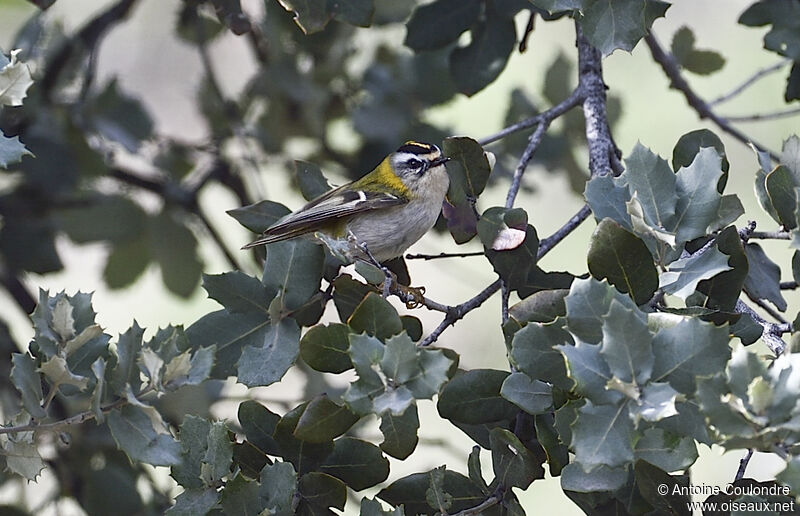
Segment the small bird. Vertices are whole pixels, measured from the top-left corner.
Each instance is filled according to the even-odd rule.
[[[449,178],[444,164],[449,160],[436,145],[413,141],[408,141],[388,156],[373,170],[361,178],[327,192],[296,211],[285,216],[264,231],[261,237],[246,245],[243,249],[302,236],[311,237],[326,244],[333,254],[349,262],[359,259],[375,265],[400,256],[432,227],[436,221],[449,186]]]

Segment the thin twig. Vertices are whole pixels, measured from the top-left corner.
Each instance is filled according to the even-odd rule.
[[[793,290],[797,289],[799,285],[798,282],[794,281],[789,281],[785,282],[781,282],[780,285],[780,289],[785,290]]]
[[[559,103],[536,117],[538,125],[536,129],[529,139],[528,143],[520,159],[513,176],[512,183],[507,195],[506,204],[506,208],[512,208],[521,183],[521,179],[533,155],[540,144],[545,133],[551,122],[571,109],[579,104],[583,99],[581,88],[577,88],[571,92],[569,96]]]
[[[482,251],[478,251],[474,252],[454,253],[447,253],[443,252],[436,255],[422,254],[407,254],[404,259],[412,260],[419,259],[427,261],[445,258],[457,258],[470,257],[483,256],[486,254]]]
[[[63,427],[75,425],[94,419],[96,415],[94,411],[85,411],[65,419],[49,423],[30,423],[23,425],[7,427],[0,427],[0,434],[6,434],[32,431],[36,432],[45,430],[50,431],[55,431]],[[104,406],[100,409],[103,413],[107,413],[114,409],[122,407],[130,402],[125,398],[120,398],[114,402]]]
[[[779,70],[793,61],[789,58],[786,58],[772,65],[759,70],[728,93],[721,96],[707,103],[710,106],[714,106],[729,100],[738,95],[750,86],[762,78],[769,74]]]
[[[800,107],[794,108],[770,113],[746,115],[747,116],[727,116],[726,119],[732,122],[754,122],[771,120],[800,115]]]
[[[509,316],[509,304],[510,290],[504,280],[501,285],[501,318],[503,326],[508,320]]]
[[[768,153],[775,162],[779,161],[778,154],[768,149],[734,127],[725,119],[716,114],[704,100],[696,94],[682,75],[679,66],[672,55],[665,52],[652,34],[645,36],[645,41],[649,48],[654,59],[661,67],[671,82],[671,87],[682,92],[688,103],[697,113],[700,117],[710,119],[721,129],[746,145],[752,144],[757,148]]]
[[[755,231],[751,233],[750,238],[763,239],[771,239],[790,240],[791,238],[789,231],[777,231],[769,232],[759,231]]]
[[[540,259],[551,250],[562,240],[578,227],[591,214],[591,210],[588,204],[584,204],[584,206],[560,228],[547,238],[540,240],[538,251],[538,258]]]
[[[493,495],[480,504],[474,507],[467,509],[461,511],[450,516],[474,516],[482,514],[485,510],[496,505],[500,503],[500,499],[497,495]]]
[[[459,305],[450,308],[446,312],[445,318],[419,345],[425,347],[436,341],[443,331],[464,317],[467,313],[480,306],[491,296],[500,289],[501,280],[497,279],[474,297]]]
[[[763,300],[753,297],[747,290],[743,290],[749,299],[765,311],[769,316],[783,324],[787,323],[786,319],[782,315],[777,312]]]
[[[745,303],[739,299],[736,303],[734,311],[738,313],[748,314],[756,323],[762,326],[762,339],[765,343],[776,356],[780,356],[786,349],[786,344],[781,337],[782,334],[791,332],[791,324],[788,323],[776,324],[767,321]]]
[[[742,459],[740,459],[739,466],[736,473],[734,481],[741,480],[744,476],[745,472],[750,460],[753,455],[754,449],[748,449]]]

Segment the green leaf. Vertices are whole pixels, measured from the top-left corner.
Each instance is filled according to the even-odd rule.
[[[672,476],[655,466],[644,460],[637,460],[634,466],[635,481],[643,498],[650,503],[656,512],[663,514],[686,514],[691,498],[685,493],[689,493],[690,481],[688,475]],[[662,494],[665,488],[667,494]]]
[[[337,404],[330,400],[325,394],[311,400],[300,418],[294,431],[295,438],[305,441],[319,443],[327,442],[345,433],[359,418],[345,407]]]
[[[769,201],[774,208],[778,216],[777,222],[784,226],[785,229],[790,230],[798,226],[794,213],[796,208],[796,202],[794,189],[797,185],[793,174],[787,167],[780,165],[766,175],[765,182],[765,186]]]
[[[123,196],[104,196],[90,196],[75,206],[69,206],[57,211],[60,228],[75,242],[84,243],[102,240],[114,243],[123,243],[128,242],[143,235],[147,224],[147,214],[138,204]]]
[[[116,77],[109,82],[104,90],[93,101],[90,106],[91,117],[90,119],[96,129],[105,137],[120,144],[131,153],[137,152],[142,142],[151,137],[153,130],[153,122],[148,113],[139,101],[125,94],[118,89]]]
[[[659,287],[663,289],[665,293],[674,295],[684,300],[694,292],[701,281],[712,278],[718,274],[733,269],[728,264],[729,256],[721,253],[715,246],[674,261],[670,264],[667,271],[661,273],[659,280]]]
[[[35,418],[45,418],[47,414],[41,405],[43,401],[43,396],[41,384],[41,377],[36,371],[34,359],[29,354],[12,353],[12,365],[10,377],[14,385],[20,393],[25,410]]]
[[[120,409],[111,411],[108,415],[108,424],[117,446],[133,461],[144,462],[156,466],[170,466],[180,463],[181,445],[168,434],[160,433],[154,428],[153,423],[147,413],[139,407],[128,405]]]
[[[606,56],[618,48],[630,52],[639,40],[647,34],[655,18],[664,16],[669,4],[656,0],[593,0],[588,6],[584,8],[580,22],[589,41]]]
[[[748,26],[761,26],[769,24],[773,26],[764,37],[764,47],[781,55],[790,57],[795,61],[800,61],[800,37],[797,33],[797,21],[800,17],[800,8],[793,2],[783,2],[779,0],[764,0],[753,4],[739,16],[739,23]]]
[[[527,375],[523,373],[513,373],[506,378],[501,387],[501,394],[504,398],[513,403],[523,410],[530,414],[541,414],[551,410],[553,405],[552,386],[539,380],[533,380]]]
[[[299,344],[300,355],[304,362],[314,369],[322,372],[341,373],[353,367],[348,353],[350,328],[346,325],[335,322],[328,325],[318,325],[311,328],[303,336]]]
[[[720,207],[721,197],[717,186],[724,176],[721,158],[717,151],[712,148],[701,148],[690,165],[679,170],[676,175],[676,192],[678,197],[675,209],[674,231],[678,242],[690,241],[707,233],[707,229],[716,217]]]
[[[45,374],[52,384],[52,388],[57,389],[62,385],[70,385],[75,387],[80,391],[85,390],[89,384],[89,378],[74,374],[68,366],[66,359],[60,356],[55,356],[50,359],[42,363],[37,370]]]
[[[549,468],[551,476],[557,476],[569,462],[569,452],[567,447],[561,439],[555,427],[555,417],[553,412],[547,414],[537,415],[534,419],[536,438],[546,454]]]
[[[479,0],[438,0],[431,3],[417,7],[406,25],[407,32],[404,44],[416,52],[437,49],[457,40],[462,33],[471,27],[478,19],[481,6]]]
[[[33,153],[30,152],[20,140],[18,136],[8,138],[0,130],[0,167],[4,168],[8,168],[8,165],[21,161],[22,157],[26,155],[33,156]]]
[[[335,477],[319,472],[310,472],[300,477],[297,488],[301,501],[298,510],[300,514],[308,513],[315,514],[318,510],[333,507],[343,511],[346,502],[347,494],[347,490],[345,484]],[[304,505],[310,506],[304,508]]]
[[[244,227],[255,233],[261,233],[284,216],[290,213],[289,209],[283,205],[269,200],[264,200],[250,205],[226,211],[226,213],[235,219]]]
[[[443,215],[447,221],[449,230],[457,243],[464,243],[476,236],[478,217],[475,208],[475,202],[486,186],[491,170],[491,166],[485,152],[478,142],[468,137],[451,137],[444,140],[442,148],[444,155],[452,158],[447,168],[450,181],[446,201],[443,207]]]
[[[359,516],[404,516],[404,512],[402,506],[388,511],[384,510],[381,504],[376,500],[365,497],[361,499],[361,502]]]
[[[645,244],[637,237],[611,219],[603,219],[598,225],[592,236],[587,258],[591,274],[598,279],[606,279],[619,290],[626,293],[630,293],[637,305],[647,302],[653,295],[658,286],[658,274],[650,252]]]
[[[627,185],[622,179],[609,176],[593,176],[586,184],[584,195],[590,207],[595,218],[598,222],[606,218],[610,218],[626,230],[632,230],[632,224],[630,215],[627,210],[627,203],[631,200]]]
[[[666,383],[651,382],[644,386],[640,394],[635,406],[631,406],[631,413],[636,419],[641,418],[648,421],[659,421],[678,414],[675,404],[679,393]]]
[[[794,493],[800,491],[800,458],[796,457],[793,457],[787,461],[786,466],[781,472],[777,474],[776,478],[781,484],[789,486]]]
[[[665,160],[637,142],[630,156],[625,160],[626,166],[625,176],[628,182],[630,193],[635,195],[641,205],[646,223],[657,228],[671,228],[675,215],[676,198],[674,194],[676,187],[676,177]]]
[[[402,322],[396,311],[389,302],[384,299],[377,292],[369,292],[358,305],[352,314],[347,320],[347,323],[355,333],[360,333],[365,332],[369,335],[374,336],[382,340],[399,333],[403,330]]]
[[[416,404],[411,404],[402,415],[396,416],[389,412],[385,412],[381,417],[380,429],[385,439],[379,446],[385,453],[395,458],[402,460],[406,459],[414,450],[419,440],[417,433],[420,425]]]
[[[296,438],[294,432],[299,421],[308,405],[307,401],[299,405],[284,415],[278,422],[273,433],[274,440],[278,445],[280,451],[279,455],[292,464],[297,472],[301,474],[317,469],[332,451],[334,446],[332,441],[321,443],[310,443]]]
[[[224,422],[217,421],[211,423],[207,437],[207,445],[206,452],[202,460],[201,471],[201,475],[206,485],[212,486],[217,484],[226,476],[230,473],[232,458],[232,444],[230,440],[227,427]]]
[[[637,460],[644,460],[665,471],[681,471],[690,467],[698,459],[698,452],[693,439],[686,437],[679,437],[671,435],[660,429],[652,428],[646,430],[643,435],[636,444],[635,453]]]
[[[468,46],[455,48],[450,55],[450,72],[459,91],[467,96],[471,96],[485,88],[497,78],[506,66],[509,56],[516,46],[516,32],[513,20],[499,16],[489,11],[484,22],[479,24],[471,29],[472,38]]]
[[[220,494],[214,489],[186,489],[176,497],[175,504],[165,511],[165,516],[192,516],[200,514],[206,514],[216,507],[220,498]]]
[[[307,201],[311,201],[331,189],[329,184],[318,165],[308,162],[300,160],[294,160],[295,173],[294,178],[298,185],[303,196]]]
[[[240,404],[238,411],[238,420],[241,425],[247,439],[248,444],[258,448],[262,454],[277,455],[279,454],[278,446],[273,436],[276,426],[280,419],[280,417],[256,401],[249,400]]]
[[[249,345],[245,346],[237,363],[238,381],[250,387],[270,385],[280,380],[283,376],[294,363],[299,353],[299,346],[300,330],[296,322],[291,319],[284,319],[276,324],[269,325],[260,342],[255,345]]]
[[[630,462],[634,459],[633,448],[633,424],[628,415],[627,402],[616,405],[594,405],[590,400],[578,410],[578,418],[573,425],[572,442],[575,452],[575,460],[587,473],[596,467],[604,465],[613,468]]]
[[[716,52],[704,50],[699,50],[695,48],[695,38],[690,28],[683,26],[675,34],[672,41],[671,52],[681,66],[688,71],[701,75],[707,75],[717,71],[724,66],[725,60],[721,55]]]
[[[92,365],[91,368],[96,380],[95,386],[91,396],[91,409],[98,424],[101,424],[105,422],[105,414],[102,409],[102,404],[105,392],[106,361],[101,357],[96,360]]]
[[[151,219],[150,230],[152,256],[161,269],[161,275],[165,285],[172,292],[183,297],[188,297],[194,290],[200,278],[203,267],[197,255],[197,240],[193,234],[182,221],[178,221],[175,215],[166,210]]]
[[[718,190],[721,194],[725,186],[723,181],[727,180],[727,173],[730,166],[726,154],[725,148],[723,143],[715,133],[707,129],[699,129],[685,134],[680,137],[673,150],[672,163],[673,169],[678,170],[683,167],[687,167],[691,165],[699,151],[703,148],[713,148],[721,158],[721,167],[724,173],[723,180],[718,186]]]
[[[651,377],[654,382],[668,381],[677,391],[689,395],[695,391],[695,378],[703,376],[709,376],[723,370],[730,357],[729,338],[727,330],[694,318],[686,318],[677,325],[659,330],[653,339],[653,351],[655,358]]]
[[[627,468],[621,467],[612,468],[607,466],[602,465],[588,472],[584,471],[580,464],[574,462],[565,466],[561,474],[561,487],[566,492],[592,493],[598,491],[614,492],[621,488],[626,482],[628,478],[628,473]]]
[[[216,300],[230,312],[234,313],[251,312],[257,312],[268,313],[269,303],[274,294],[269,292],[265,286],[255,278],[238,271],[233,271],[217,275],[203,274],[203,287],[208,293],[209,297]]]
[[[566,357],[570,378],[575,381],[575,391],[596,403],[616,403],[623,397],[621,393],[606,388],[613,376],[606,362],[601,354],[601,349],[599,345],[588,344],[584,342],[578,342],[575,346],[567,345],[557,346],[558,350]]]
[[[652,336],[648,329],[646,316],[641,312],[627,310],[625,306],[616,301],[612,301],[608,313],[603,321],[603,338],[600,351],[606,362],[612,375],[622,381],[628,383],[633,382],[640,385],[644,384],[650,378],[654,362],[654,356],[652,348]]]
[[[496,479],[504,486],[527,489],[536,478],[544,478],[544,470],[541,465],[526,446],[510,431],[500,428],[496,428],[491,431],[490,436],[493,469]]]
[[[385,393],[386,387],[383,380],[377,371],[384,352],[384,345],[376,338],[364,334],[360,335],[350,334],[350,346],[348,352],[359,379],[352,383],[344,394],[342,398],[356,414],[365,415],[374,411],[373,400]]]
[[[403,504],[406,514],[432,514],[440,509],[429,506],[427,498],[427,493],[431,485],[431,472],[412,474],[397,480],[378,493],[378,497],[395,506]],[[478,486],[474,485],[466,476],[446,469],[444,473],[443,491],[453,497],[453,503],[448,512],[453,513],[476,506],[485,500],[485,496]]]
[[[444,490],[445,466],[441,466],[430,471],[430,486],[426,491],[426,500],[429,506],[436,509],[443,514],[452,506],[453,501],[453,497]]]
[[[787,309],[787,304],[781,293],[780,284],[781,272],[779,266],[768,257],[759,244],[749,243],[743,247],[749,263],[749,271],[744,283],[744,288],[751,298],[771,302],[781,313]]]
[[[270,293],[276,292],[280,299],[282,308],[289,311],[297,309],[304,305],[319,289],[322,276],[324,260],[324,253],[321,246],[307,240],[295,238],[290,240],[272,243],[266,246],[266,257],[262,282]]]
[[[280,0],[279,2],[286,10],[294,13],[294,21],[305,34],[311,34],[323,30],[333,16],[329,9],[329,4],[327,0]]]
[[[728,265],[732,267],[732,270],[719,273],[712,278],[699,283],[697,288],[698,292],[702,292],[706,297],[702,305],[703,306],[727,312],[733,312],[736,302],[740,295],[743,284],[748,273],[749,267],[741,240],[735,227],[729,226],[723,230],[717,235],[714,245],[721,252],[729,256]]]
[[[534,5],[539,8],[547,11],[551,13],[562,11],[585,8],[586,4],[586,0],[528,0]]]
[[[679,414],[660,420],[658,426],[675,435],[685,436],[690,437],[704,444],[710,445],[712,441],[709,435],[704,413],[702,414],[696,402],[677,402],[675,406]]]
[[[103,279],[110,289],[119,289],[131,285],[145,270],[150,263],[151,257],[147,238],[141,237],[126,242],[115,244],[109,254],[103,273]]]
[[[405,387],[412,393],[415,399],[429,399],[438,393],[443,384],[449,379],[451,368],[453,361],[444,350],[428,348],[418,348],[404,332],[388,339],[380,365],[382,370],[392,385]],[[397,410],[392,411],[397,414]]]
[[[334,441],[334,450],[320,467],[320,471],[335,477],[346,483],[352,490],[359,491],[374,486],[386,480],[389,474],[389,462],[382,454],[380,448],[369,442],[351,437],[343,437]]]
[[[201,477],[201,466],[209,445],[209,433],[211,429],[211,423],[203,418],[191,415],[187,415],[181,425],[178,435],[181,449],[180,462],[171,467],[170,474],[179,484],[188,489],[200,489],[208,485]]]
[[[260,513],[262,509],[262,501],[259,494],[259,487],[258,483],[245,477],[239,472],[234,478],[227,482],[222,492],[220,500],[220,504],[225,514],[255,515]]]
[[[502,385],[509,373],[502,371],[487,369],[476,369],[458,375],[446,384],[439,396],[437,408],[441,416],[452,421],[467,424],[477,424],[504,420],[514,418],[519,411],[516,406],[502,397],[500,393]]]
[[[227,310],[220,310],[205,315],[186,329],[185,333],[192,349],[208,348],[216,345],[215,362],[210,377],[222,379],[237,375],[237,364],[242,354],[242,349],[249,346],[259,349],[263,346],[265,342],[275,331],[264,314],[256,312],[237,314],[228,313]]]
[[[259,492],[264,502],[264,506],[275,514],[290,514],[293,512],[292,507],[293,498],[297,488],[297,480],[295,471],[291,464],[284,462],[277,462],[266,466],[261,471],[259,476],[260,484]]]
[[[593,278],[581,280],[576,280],[571,287],[569,295],[564,299],[567,311],[567,326],[570,332],[584,342],[595,344],[601,343],[602,335],[603,316],[609,311],[612,300],[616,300],[631,310],[637,309],[629,296],[622,294],[607,283],[598,281]]]
[[[21,476],[29,481],[35,481],[39,474],[44,469],[45,464],[40,454],[32,432],[22,432],[10,436],[4,435],[0,438],[0,442],[8,471]]]
[[[0,68],[0,106],[21,106],[26,95],[27,90],[33,83],[30,71],[26,64],[18,60],[18,56],[22,49],[15,49],[10,52],[10,60],[3,58],[2,68]]]

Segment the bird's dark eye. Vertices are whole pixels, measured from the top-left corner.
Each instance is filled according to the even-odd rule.
[[[412,158],[407,161],[407,165],[411,168],[414,169],[418,169],[423,167],[423,163],[420,159]]]

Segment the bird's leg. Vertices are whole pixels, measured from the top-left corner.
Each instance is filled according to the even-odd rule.
[[[388,298],[391,292],[392,285],[396,283],[396,279],[393,273],[376,259],[369,250],[365,242],[361,242],[359,246],[369,259],[366,263],[370,263],[380,269],[384,273],[385,277],[382,293],[384,298]]]

